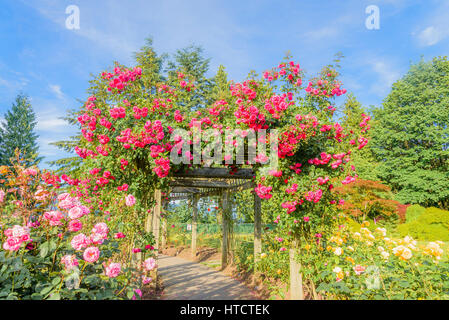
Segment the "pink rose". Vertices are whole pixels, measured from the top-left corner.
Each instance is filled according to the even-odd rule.
[[[131,195],[126,196],[126,205],[130,207],[134,205],[136,201],[136,200],[134,196],[130,194]]]
[[[116,277],[120,274],[121,270],[121,264],[119,263],[110,263],[109,266],[106,267],[105,272],[106,275],[111,278],[115,278]]]
[[[125,235],[121,232],[117,233],[114,235],[115,240],[116,239],[125,238]]]
[[[66,271],[70,271],[72,269],[76,266],[78,266],[78,260],[76,259],[76,255],[66,255],[61,258],[61,264],[63,264],[65,268]]]
[[[73,238],[71,241],[72,248],[76,250],[81,250],[85,248],[90,245],[91,241],[89,239],[85,234],[81,233],[77,235],[73,237]]]
[[[107,235],[99,233],[94,233],[90,235],[89,239],[91,243],[96,244],[102,244],[107,237]]]
[[[6,250],[11,251],[15,251],[19,250],[20,247],[22,242],[19,239],[15,238],[8,238],[3,244],[3,249]]]
[[[142,275],[142,281],[144,285],[149,283],[153,280],[152,279],[151,277],[147,277],[144,275]]]
[[[84,251],[83,256],[83,257],[86,262],[93,263],[97,261],[99,259],[100,251],[97,247],[89,247]]]
[[[93,227],[92,232],[95,233],[103,234],[107,235],[109,231],[109,229],[106,223],[102,222],[100,223],[98,223]]]
[[[154,269],[155,267],[156,269],[156,263],[155,259],[151,258],[146,259],[143,263],[143,266],[145,270],[150,271]]]
[[[48,211],[50,212],[45,212],[43,216],[44,220],[49,221],[50,226],[57,226],[62,225],[62,220],[64,220],[64,217],[62,213],[58,211]]]
[[[81,207],[77,206],[70,209],[68,215],[70,219],[77,219],[81,218],[84,214],[84,213]]]
[[[81,221],[76,219],[75,220],[71,220],[68,225],[68,230],[71,232],[76,232],[82,229],[83,225]]]
[[[68,193],[63,193],[59,195],[58,196],[57,198],[59,202],[60,202],[68,198],[70,198],[70,194]]]
[[[359,275],[363,273],[366,269],[366,267],[359,265],[357,265],[353,267],[353,269],[357,276],[358,275]]]
[[[4,201],[5,193],[4,191],[0,189],[0,203],[2,203]]]

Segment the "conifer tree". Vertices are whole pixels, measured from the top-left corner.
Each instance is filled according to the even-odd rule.
[[[28,166],[37,165],[43,158],[38,156],[38,149],[39,149],[37,141],[38,136],[34,130],[37,123],[35,114],[30,103],[28,96],[22,93],[17,95],[15,102],[12,105],[11,109],[7,111],[0,127],[0,165],[11,165],[10,159],[14,157],[16,148],[20,151],[21,156],[24,160],[24,164]]]

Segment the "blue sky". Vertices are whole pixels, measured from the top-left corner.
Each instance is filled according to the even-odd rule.
[[[0,118],[4,115],[19,91],[28,93],[37,114],[40,151],[48,162],[65,155],[47,143],[73,135],[75,131],[59,119],[69,109],[79,107],[78,99],[85,99],[90,75],[99,73],[116,61],[129,65],[133,63],[133,53],[143,45],[145,37],[152,36],[157,51],[171,53],[192,43],[204,47],[205,56],[211,58],[211,76],[221,63],[226,67],[231,79],[242,80],[251,69],[261,72],[277,64],[288,50],[308,73],[312,74],[332,61],[335,52],[342,52],[345,58],[342,62],[342,78],[345,88],[354,93],[365,106],[379,106],[391,87],[408,69],[411,62],[417,62],[422,54],[425,59],[449,54],[449,1],[425,0],[371,0],[273,1],[269,0],[239,1],[169,1],[134,0],[130,1],[102,0],[89,1],[73,0],[0,0]],[[370,5],[378,5],[380,12],[380,30],[368,30],[365,26],[366,15],[365,8]],[[80,10],[80,30],[70,30],[65,27],[66,9],[70,5],[77,5]]]

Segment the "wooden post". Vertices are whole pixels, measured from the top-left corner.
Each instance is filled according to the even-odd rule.
[[[158,254],[159,244],[160,229],[161,211],[161,190],[157,189],[154,193],[155,205],[153,209],[153,227],[153,234],[155,238],[155,245],[154,247],[156,251],[156,254]]]
[[[222,231],[223,235],[222,244],[222,269],[226,268],[228,261],[228,256],[229,246],[228,240],[229,218],[229,193],[226,189],[222,193],[221,201],[222,217]]]
[[[152,208],[151,210],[147,210],[145,222],[144,229],[146,233],[151,232],[152,230],[152,217],[154,214],[154,212]]]
[[[156,263],[158,262],[159,250],[159,231],[160,227],[161,211],[161,190],[157,189],[154,193],[155,205],[153,209],[153,234],[155,238],[155,244],[154,246],[155,252],[156,258],[155,256]],[[158,271],[156,270],[155,278],[154,280],[156,284],[156,288],[157,288],[158,280]]]
[[[262,228],[261,224],[262,220],[261,213],[261,199],[254,191],[254,259],[255,265],[260,259],[261,254],[262,250],[261,233],[261,228]]]
[[[167,221],[165,217],[162,221],[162,228],[161,245],[162,249],[164,249],[165,250],[167,242]]]
[[[199,196],[197,194],[193,194],[193,205],[192,224],[192,228],[191,232],[192,236],[191,241],[191,253],[193,257],[196,257],[197,251],[197,226],[198,206],[198,200]]]
[[[292,243],[292,247],[290,249],[289,254],[290,272],[290,300],[303,300],[304,298],[303,293],[303,289],[301,269],[301,264],[297,261],[295,257],[296,253],[299,253],[299,239],[295,239]]]

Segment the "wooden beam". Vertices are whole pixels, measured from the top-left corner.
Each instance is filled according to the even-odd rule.
[[[254,258],[255,264],[260,261],[260,258],[262,250],[261,233],[262,226],[261,207],[261,198],[254,192],[253,191],[254,197]]]
[[[250,179],[254,178],[255,174],[252,169],[238,169],[235,173],[231,173],[229,169],[225,168],[197,168],[195,169],[191,169],[183,172],[179,172],[173,173],[173,177],[192,177],[215,178],[220,178],[241,179]]]
[[[191,252],[193,257],[196,257],[197,251],[197,226],[198,206],[198,201],[199,197],[198,195],[194,195],[193,200],[193,204],[192,223],[192,229]]]
[[[178,180],[174,180],[169,182],[170,187],[185,187],[204,188],[227,188],[232,187],[232,185],[225,181],[202,180],[185,179],[182,179]]]

